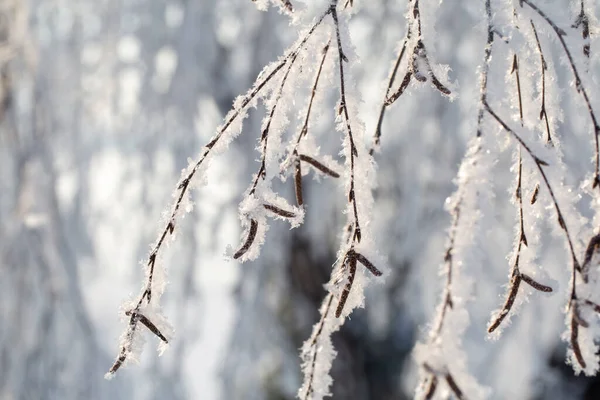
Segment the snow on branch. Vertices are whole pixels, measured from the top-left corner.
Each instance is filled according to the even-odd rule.
[[[338,14],[338,3],[332,0],[329,10],[331,18],[334,41],[333,47],[337,50],[337,64],[339,84],[339,100],[336,109],[338,131],[343,133],[345,165],[344,177],[346,182],[347,200],[347,224],[343,232],[346,236],[338,252],[338,260],[334,267],[328,287],[329,293],[322,304],[320,321],[314,326],[311,336],[304,344],[301,351],[303,366],[304,380],[299,392],[299,399],[321,399],[329,394],[329,387],[332,381],[330,375],[331,364],[335,355],[331,340],[331,334],[339,329],[345,318],[353,309],[362,305],[365,276],[357,271],[359,264],[370,274],[377,277],[383,274],[368,258],[373,252],[368,222],[371,218],[373,201],[371,192],[374,182],[372,158],[364,145],[364,126],[357,120],[358,110],[358,97],[350,70],[355,58],[351,44],[346,19]]]
[[[203,180],[211,159],[226,151],[230,143],[240,134],[249,110],[261,101],[266,110],[258,137],[259,164],[238,208],[242,229],[238,245],[228,256],[241,262],[258,258],[272,219],[284,220],[293,228],[302,225],[306,211],[302,180],[309,173],[338,180],[343,188],[345,221],[325,297],[320,308],[320,318],[301,350],[303,381],[298,393],[300,400],[321,399],[330,394],[331,367],[336,354],[331,338],[355,308],[363,306],[365,285],[384,274],[383,262],[377,253],[371,231],[374,205],[373,192],[376,180],[373,155],[379,149],[385,112],[416,82],[427,82],[450,101],[456,95],[446,76],[448,68],[435,64],[425,39],[421,11],[429,11],[424,0],[409,0],[406,16],[406,32],[390,70],[370,149],[366,145],[365,129],[359,113],[360,99],[353,70],[357,61],[348,26],[354,1],[332,0],[311,23],[302,22],[303,15],[290,0],[252,0],[262,10],[272,3],[291,16],[293,27],[303,23],[298,38],[277,61],[265,67],[247,93],[238,98],[211,140],[202,149],[199,157],[184,170],[173,194],[174,200],[145,263],[145,276],[141,292],[123,311],[128,323],[122,336],[118,357],[106,375],[109,379],[126,363],[137,360],[143,346],[143,332],[150,332],[159,339],[161,352],[172,339],[172,330],[161,312],[159,301],[167,281],[160,261],[165,245],[178,228],[178,220],[191,206],[189,191]],[[569,344],[568,358],[577,373],[595,374],[599,368],[597,340],[600,336],[600,274],[600,231],[589,229],[575,205],[579,199],[565,183],[568,173],[563,161],[558,123],[562,118],[549,42],[542,33],[545,26],[556,40],[593,127],[595,161],[593,179],[581,191],[592,198],[595,226],[600,218],[600,198],[594,189],[600,186],[600,128],[590,95],[595,95],[578,63],[588,62],[593,53],[589,42],[596,23],[590,7],[581,0],[572,29],[581,31],[582,55],[569,49],[564,28],[532,0],[516,0],[502,9],[492,9],[492,0],[484,1],[486,36],[476,101],[476,125],[456,178],[456,192],[446,201],[451,220],[441,266],[444,288],[427,335],[415,345],[414,356],[421,374],[415,397],[425,399],[439,398],[482,399],[491,394],[469,371],[467,354],[463,348],[463,334],[469,326],[474,267],[483,262],[480,254],[486,229],[483,218],[490,210],[492,167],[498,157],[493,152],[496,138],[488,132],[490,124],[506,134],[512,144],[514,181],[511,191],[516,216],[515,235],[510,255],[507,291],[487,326],[488,334],[498,336],[531,292],[552,293],[557,289],[536,262],[540,233],[535,220],[549,213],[554,217],[554,233],[563,239],[570,264],[565,339]],[[311,125],[317,113],[325,108],[326,93],[336,91],[337,104],[329,113],[341,137],[340,164],[332,156],[320,154],[319,137]],[[509,54],[506,79],[498,97],[491,72],[501,50]],[[295,205],[274,190],[273,180],[278,177],[285,181],[292,176]],[[294,126],[290,120],[298,93],[307,93]],[[511,16],[513,23],[503,27],[497,13]],[[295,133],[285,134],[293,126]]]
[[[224,124],[218,128],[215,135],[203,149],[199,158],[185,169],[174,193],[175,201],[163,228],[150,252],[146,264],[146,278],[141,294],[132,304],[126,305],[124,315],[129,318],[128,327],[122,336],[120,350],[116,360],[105,376],[110,379],[128,360],[136,360],[142,349],[142,338],[139,330],[140,324],[159,337],[164,344],[169,343],[168,336],[162,332],[171,330],[166,322],[161,323],[159,328],[156,320],[163,320],[160,310],[159,300],[165,285],[164,271],[159,268],[159,257],[168,237],[174,234],[181,211],[189,209],[189,190],[206,170],[211,158],[225,151],[231,141],[241,133],[243,120],[247,115],[249,108],[255,107],[259,99],[263,99],[273,91],[273,82],[280,78],[279,87],[270,106],[270,112],[266,119],[261,138],[263,144],[262,151],[261,166],[241,207],[241,215],[244,221],[249,221],[245,240],[238,251],[233,254],[233,258],[243,260],[254,258],[258,255],[258,243],[262,244],[266,230],[265,216],[269,215],[289,220],[292,226],[298,226],[302,221],[304,211],[290,206],[281,198],[266,188],[261,193],[260,199],[255,195],[260,180],[267,181],[273,178],[272,173],[267,176],[269,169],[267,164],[277,162],[278,151],[267,154],[269,134],[286,82],[301,52],[305,51],[306,44],[324,20],[332,12],[328,11],[315,20],[308,29],[303,32],[297,42],[276,62],[264,68],[249,91],[235,101],[233,109],[226,115]],[[278,121],[275,131],[279,136],[285,127],[285,123]]]
[[[381,106],[370,155],[380,147],[381,131],[386,109],[399,99],[409,86],[413,79],[421,83],[425,82],[429,79],[434,87],[443,95],[452,99],[452,92],[447,86],[443,84],[434,71],[428,52],[423,40],[421,16],[419,0],[411,0],[409,3],[409,11],[407,14],[407,30],[406,37],[402,40],[399,52],[390,74],[383,102]],[[406,71],[398,88],[393,93],[392,90],[407,49],[408,51],[406,67]],[[446,75],[446,70],[443,70],[444,74]]]

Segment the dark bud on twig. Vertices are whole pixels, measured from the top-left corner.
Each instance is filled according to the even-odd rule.
[[[592,188],[596,188],[600,183],[600,176],[598,175],[596,175],[595,179],[594,177],[594,181],[592,187]]]
[[[311,157],[303,154],[302,153],[299,157],[301,161],[307,162],[308,163],[317,169],[321,172],[334,178],[339,178],[340,176],[338,173],[332,170],[323,164]]]
[[[166,343],[168,343],[168,340],[166,338],[154,324],[144,315],[140,313],[133,312],[129,310],[125,312],[125,315],[130,316],[137,320],[147,327],[150,331]]]
[[[540,187],[539,184],[536,184],[534,191],[531,198],[530,204],[532,205],[536,203],[538,196]]]
[[[357,225],[354,234],[356,239],[360,244],[361,238],[361,230],[360,226]]]
[[[451,295],[451,294],[448,290],[447,296],[446,294],[445,304],[451,309],[453,309],[454,305]]]
[[[166,338],[158,329],[148,318],[143,315],[139,314],[139,319],[141,323],[145,325],[148,329],[166,343],[168,343],[168,341]]]
[[[266,210],[270,211],[275,214],[282,217],[291,219],[296,217],[296,213],[295,215],[294,213],[280,208],[269,204],[263,204],[263,206]]]
[[[298,159],[295,163],[295,176],[294,180],[295,184],[295,192],[298,205],[301,206],[303,205],[302,181],[301,163]]]
[[[463,400],[464,398],[462,391],[458,386],[456,382],[450,373],[446,373],[445,378],[448,385],[458,400]]]
[[[541,159],[536,157],[535,160],[538,165],[545,166],[549,166],[549,164],[545,161]]]
[[[579,306],[576,304],[573,309],[573,318],[576,320],[577,324],[585,328],[587,328],[589,327],[589,323],[585,320],[582,317],[580,313]]]
[[[549,293],[553,291],[553,290],[550,286],[544,285],[534,280],[534,279],[527,275],[521,272],[520,276],[522,280],[533,288],[539,291]]]
[[[177,190],[185,188],[189,183],[189,178],[185,178],[185,179],[181,181],[182,182],[178,185],[177,189],[179,189]]]
[[[408,71],[404,77],[399,88],[398,89],[393,95],[387,98],[385,102],[385,106],[388,106],[394,103],[404,92],[408,86],[412,77],[412,72]]]
[[[444,258],[445,263],[446,262],[450,262],[452,259],[452,253],[451,248],[448,248],[446,251]]]
[[[170,234],[173,234],[174,230],[174,222],[172,221],[170,221],[167,227],[168,230]]]
[[[373,275],[377,276],[381,276],[382,272],[375,267],[368,259],[361,254],[359,253],[355,253],[355,258],[356,256],[357,261],[364,265]]]
[[[293,7],[290,1],[288,0],[281,0],[285,7],[289,12],[293,12]]]
[[[585,300],[585,303],[593,308],[593,309],[596,313],[600,313],[600,305],[597,304],[589,300]]]
[[[521,237],[520,239],[521,243],[527,247],[528,247],[528,242],[526,236],[524,232],[521,233]]]
[[[429,400],[433,399],[433,397],[436,391],[437,387],[438,379],[436,375],[432,375],[428,382],[428,386],[426,391],[425,392],[425,400]]]
[[[125,349],[122,349],[122,350],[118,358],[108,371],[108,374],[115,374],[116,372],[122,365],[125,361],[126,360]]]
[[[442,84],[432,72],[431,75],[432,82],[436,89],[442,93],[444,95],[450,95],[451,93],[451,91]]]
[[[558,216],[558,222],[561,228],[566,231],[567,230],[565,222],[563,217],[562,214],[559,213]]]
[[[343,263],[347,263],[349,270],[348,280],[341,294],[335,314],[336,318],[339,318],[341,315],[349,294],[355,277],[357,260],[352,251],[346,255],[346,257]]]
[[[586,363],[583,357],[578,341],[578,335],[579,325],[573,313],[571,321],[571,334],[570,341],[573,352],[578,363],[580,364],[581,368],[586,369]]]
[[[595,252],[597,248],[600,244],[600,234],[596,234],[589,242],[585,253],[585,256],[582,269],[585,271],[587,270]]]
[[[252,219],[247,239],[246,240],[240,249],[234,254],[233,258],[236,259],[240,258],[242,256],[247,252],[254,241],[256,237],[258,226],[258,222],[254,219]]]
[[[488,333],[491,333],[495,331],[506,317],[512,308],[518,292],[522,278],[522,274],[514,274],[510,282],[510,289],[507,298],[503,307],[501,311],[497,315],[494,321],[489,325],[488,329]]]

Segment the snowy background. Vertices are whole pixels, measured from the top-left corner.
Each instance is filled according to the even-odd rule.
[[[264,108],[260,105],[245,122],[243,134],[210,166],[208,184],[192,193],[194,208],[179,222],[176,240],[163,255],[169,282],[163,299],[164,311],[176,330],[171,346],[161,358],[156,354],[157,339],[149,335],[140,365],[128,365],[111,381],[102,379],[118,352],[119,337],[126,324],[119,312],[122,303],[137,294],[143,278],[142,265],[183,168],[210,138],[237,96],[249,88],[264,65],[276,59],[296,39],[298,30],[275,6],[263,13],[249,0],[0,0],[0,399],[293,399],[302,382],[298,350],[311,333],[339,245],[345,199],[341,184],[330,179],[305,180],[306,215],[304,225],[294,231],[282,222],[273,222],[259,259],[243,264],[223,259],[227,246],[238,247],[241,230],[237,206],[258,165],[257,140]],[[377,166],[373,231],[379,254],[387,261],[385,278],[368,286],[365,309],[356,310],[332,339],[339,354],[332,367],[334,399],[412,399],[418,371],[411,354],[416,341],[425,335],[443,288],[439,274],[450,216],[444,208],[469,139],[475,135],[480,67],[486,39],[484,1],[421,0],[424,36],[432,61],[450,66],[449,80],[458,98],[451,102],[427,85],[415,84],[387,112]],[[485,190],[489,199],[477,243],[480,263],[467,270],[474,282],[469,310],[471,323],[463,339],[471,373],[499,399],[591,399],[600,396],[600,380],[575,376],[565,361],[566,344],[562,341],[569,258],[552,219],[538,222],[540,236],[536,259],[559,289],[551,298],[533,293],[498,341],[488,339],[486,329],[491,314],[503,301],[515,224],[515,209],[511,201],[515,176],[510,167],[515,151],[495,125],[490,124],[490,156]],[[369,137],[374,131],[388,73],[405,32],[406,0],[356,0],[350,31],[361,63],[354,72],[362,98],[361,113]],[[577,191],[591,171],[593,154],[586,111],[570,82],[571,77],[551,30],[540,22],[539,32],[550,63],[556,71],[554,101],[563,112],[555,133],[562,140],[569,186]],[[502,98],[513,55],[500,39],[490,78],[490,93],[516,126],[515,106]],[[568,33],[579,61],[578,32],[570,28],[577,15],[577,7],[559,0],[538,2]],[[593,105],[599,110],[600,45],[592,29],[592,56],[587,66]],[[341,138],[329,118],[313,126],[322,134],[321,152],[338,156]],[[323,10],[327,1],[295,1],[299,8]],[[591,219],[590,199],[583,196],[576,208]],[[294,198],[290,181],[277,187],[289,198]],[[492,1],[498,9],[511,11],[512,2]],[[333,96],[322,114],[335,112]],[[600,6],[591,5],[592,15],[599,16]]]

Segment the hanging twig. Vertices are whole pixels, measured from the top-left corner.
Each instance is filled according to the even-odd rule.
[[[549,118],[547,113],[546,104],[546,76],[547,66],[546,62],[536,28],[533,20],[530,20],[531,26],[533,31],[537,46],[540,55],[541,67],[541,96],[542,100],[539,118],[544,119],[545,123],[546,131],[546,141],[548,144],[552,144],[552,140],[550,130]]]
[[[382,103],[380,110],[377,124],[376,129],[374,136],[373,144],[369,152],[373,156],[375,149],[379,148],[380,144],[381,133],[383,121],[385,114],[386,109],[388,105],[387,100],[390,95],[391,90],[394,83],[398,71],[406,50],[407,39],[405,38],[402,45],[401,49],[396,60],[389,78],[388,84]]]
[[[589,19],[585,11],[584,0],[580,0],[580,12],[572,27],[576,29],[581,26],[582,30],[582,37],[584,42],[583,47],[583,53],[585,57],[589,59],[590,55],[590,36]]]
[[[149,304],[152,298],[154,272],[157,258],[167,236],[174,233],[177,218],[185,196],[195,175],[209,155],[214,147],[223,137],[231,125],[244,114],[247,108],[266,86],[279,72],[287,64],[291,64],[301,49],[330,12],[328,10],[318,18],[299,43],[279,61],[265,77],[256,82],[255,86],[248,92],[241,102],[240,106],[231,113],[225,122],[205,147],[201,155],[177,186],[178,194],[167,222],[151,251],[146,264],[148,271],[144,288],[134,307],[130,312],[129,324],[122,344],[117,359],[109,370],[106,376],[111,376],[123,365],[131,351],[131,343],[138,325],[141,308],[144,303]],[[252,220],[248,240],[233,257],[238,258],[248,250],[253,241],[256,234],[257,225],[256,221]]]
[[[403,46],[395,65],[399,65],[403,55],[406,44],[409,43],[414,34],[417,38],[416,43],[409,52],[408,65],[407,71],[397,91],[390,95],[389,94],[392,84],[395,78],[397,67],[394,67],[394,71],[390,79],[390,83],[386,92],[386,98],[383,105],[384,108],[394,103],[404,92],[410,83],[413,77],[421,82],[425,82],[428,76],[435,89],[444,95],[448,96],[452,93],[447,87],[443,85],[432,70],[426,47],[422,39],[421,17],[419,6],[419,0],[413,0],[412,5],[412,19],[408,24],[407,35]],[[376,132],[376,140],[378,140],[378,131],[380,133],[380,126]],[[421,71],[420,63],[425,67],[425,71]],[[412,30],[416,28],[416,33]]]
[[[574,76],[576,89],[583,97],[585,102],[593,125],[595,146],[595,169],[593,185],[594,188],[600,184],[600,145],[598,136],[600,135],[600,125],[598,122],[586,89],[583,84],[580,75],[570,51],[567,46],[564,37],[566,35],[565,31],[558,27],[551,18],[546,15],[543,11],[534,4],[532,0],[520,0],[522,4],[526,4],[544,20],[545,20],[555,33],[566,55]]]

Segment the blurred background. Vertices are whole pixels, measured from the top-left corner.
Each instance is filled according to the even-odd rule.
[[[263,108],[252,112],[239,139],[211,166],[208,185],[191,193],[195,206],[180,223],[177,238],[164,255],[170,278],[162,303],[176,333],[168,352],[158,358],[156,337],[149,337],[140,365],[128,365],[111,382],[102,379],[118,352],[119,335],[126,326],[119,313],[121,303],[138,293],[143,277],[142,261],[160,226],[161,213],[168,209],[179,174],[211,136],[236,97],[248,89],[264,65],[276,59],[297,36],[297,28],[274,7],[263,13],[249,0],[0,0],[0,399],[294,399],[301,382],[299,348],[310,335],[339,244],[345,198],[338,183],[327,180],[306,182],[306,224],[291,231],[285,223],[273,222],[259,260],[241,265],[222,259],[227,246],[237,247],[240,230],[237,206],[258,164],[256,148]],[[333,340],[339,354],[333,366],[334,399],[411,399],[417,376],[410,354],[415,342],[425,333],[442,289],[438,274],[450,219],[444,207],[468,139],[474,135],[478,81],[485,40],[483,1],[422,1],[424,23],[438,34],[425,38],[433,61],[451,66],[450,81],[456,84],[457,101],[450,102],[426,85],[412,87],[387,113],[378,165],[374,230],[379,251],[390,267],[384,282],[369,286],[365,309],[355,311]],[[576,377],[564,361],[564,293],[547,298],[534,295],[499,341],[486,341],[486,321],[501,302],[508,271],[506,258],[511,249],[515,211],[509,200],[511,150],[501,146],[489,189],[497,195],[486,220],[490,231],[484,252],[486,265],[475,267],[476,284],[469,328],[464,341],[472,373],[500,399],[591,399],[600,397],[598,380]],[[406,0],[355,0],[357,12],[349,28],[361,62],[355,73],[363,99],[363,115],[369,136],[373,133],[390,66],[405,32]],[[590,169],[589,127],[569,90],[569,76],[557,65],[557,79],[564,90],[564,130],[574,134],[564,152],[576,186]],[[539,259],[564,289],[569,276],[561,239],[550,237]],[[576,14],[566,15],[567,1],[539,2],[567,28]],[[339,155],[340,137],[326,121],[314,129],[334,132],[321,144],[325,154]],[[326,1],[295,1],[298,7],[323,7]],[[547,29],[540,29],[545,43],[556,48]],[[293,191],[289,182],[280,189],[291,199]],[[598,62],[593,58],[588,68],[597,75]],[[504,70],[496,73],[501,86]]]

